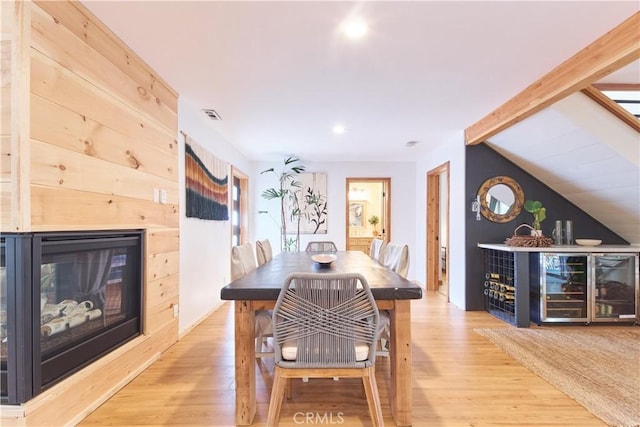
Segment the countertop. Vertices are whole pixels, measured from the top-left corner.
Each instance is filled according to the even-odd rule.
[[[509,246],[505,244],[491,243],[478,243],[478,247],[482,248],[500,250],[510,252],[534,252],[557,253],[640,253],[640,245],[604,245],[592,246],[570,245],[555,245],[547,247],[521,247]]]

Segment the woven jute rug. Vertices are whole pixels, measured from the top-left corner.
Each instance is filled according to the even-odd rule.
[[[640,328],[635,326],[610,326],[594,325],[578,329],[548,328],[518,329],[514,328],[496,329],[475,329],[476,332],[485,337],[520,363],[575,400],[604,422],[612,426],[640,426]]]

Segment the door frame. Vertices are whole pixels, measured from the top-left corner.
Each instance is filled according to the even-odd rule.
[[[426,209],[427,216],[426,256],[426,291],[438,291],[439,278],[440,236],[440,206],[441,202],[440,185],[440,177],[443,172],[447,173],[447,182],[446,186],[447,200],[445,208],[445,216],[447,221],[449,221],[450,215],[449,211],[450,189],[450,162],[446,162],[427,172],[426,199],[427,204]],[[446,248],[445,257],[445,269],[448,275],[450,274],[449,259],[449,243]],[[449,242],[449,229],[447,226],[447,232],[446,241]],[[449,290],[450,286],[447,286],[447,301],[449,301]]]
[[[248,196],[249,188],[249,176],[234,166],[231,166],[231,186],[233,186],[234,178],[239,179],[240,195],[239,206],[240,204],[239,221],[240,225],[239,232],[239,244],[245,244],[249,239],[249,230],[248,226],[249,222],[249,211],[248,206],[249,194]],[[229,199],[229,206],[233,207],[233,195],[231,190],[228,197]],[[231,226],[230,227],[230,242],[233,242],[233,225],[230,217]]]

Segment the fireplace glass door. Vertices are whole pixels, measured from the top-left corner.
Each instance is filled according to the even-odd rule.
[[[9,403],[20,403],[77,371],[88,364],[140,334],[141,330],[142,272],[142,231],[109,232],[38,233],[4,236],[2,272],[0,327],[3,331],[2,360],[3,400]]]

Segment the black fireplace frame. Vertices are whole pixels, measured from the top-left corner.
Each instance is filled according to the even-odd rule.
[[[7,318],[14,320],[7,323],[7,336],[11,344],[7,349],[7,369],[0,372],[6,390],[1,399],[2,404],[21,404],[36,396],[43,391],[78,371],[101,357],[142,334],[143,324],[145,230],[109,230],[98,231],[41,232],[37,233],[2,233],[7,286]],[[127,320],[95,336],[91,337],[69,350],[64,350],[53,357],[43,361],[40,346],[40,270],[42,250],[51,244],[61,246],[80,246],[86,250],[128,246],[134,246],[139,270],[136,274],[140,288],[139,297],[138,317]],[[71,357],[75,367],[71,369],[66,368]],[[23,313],[31,313],[30,318]]]

